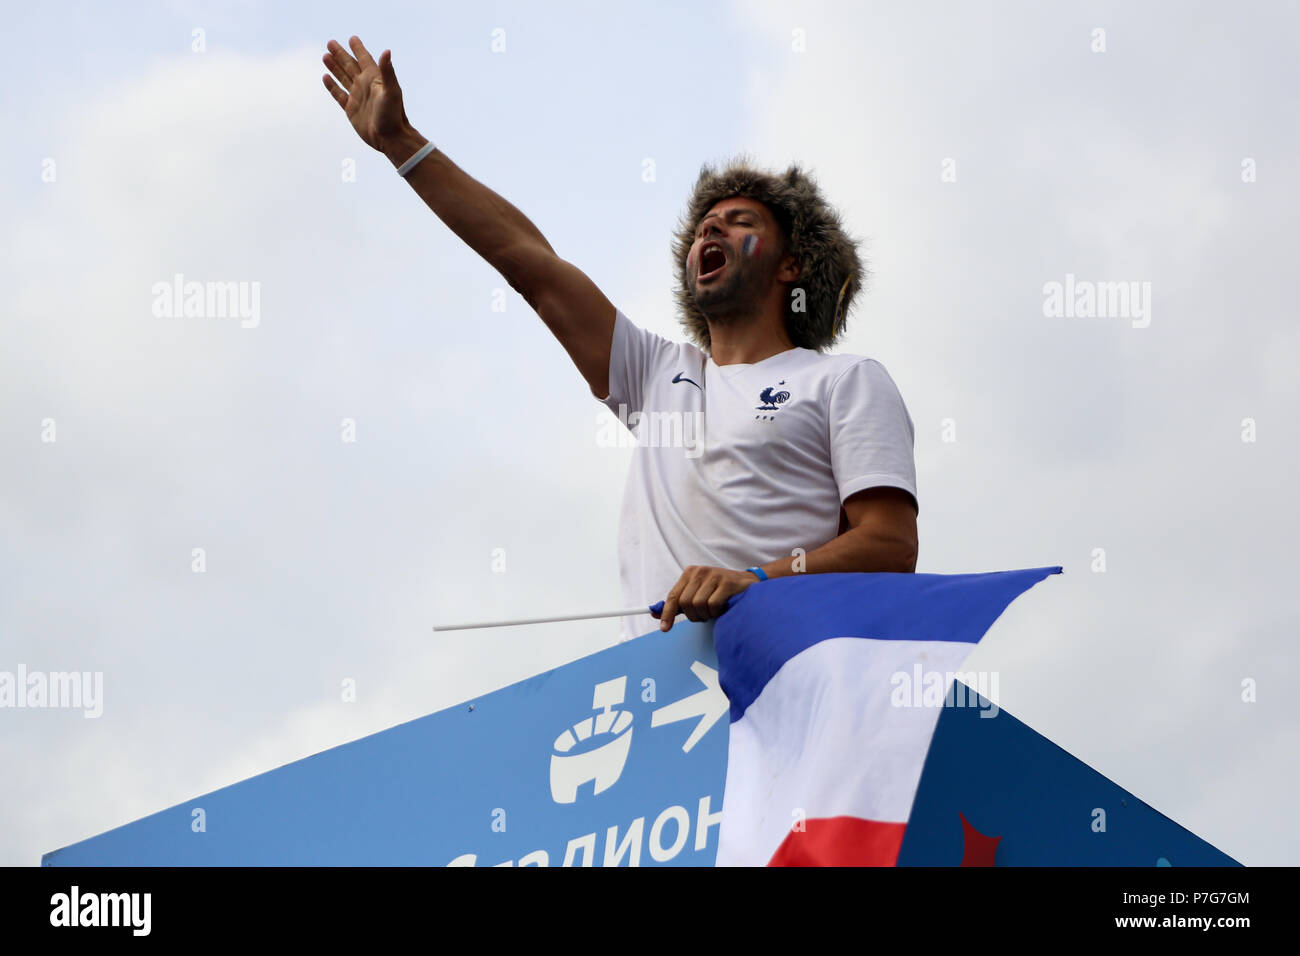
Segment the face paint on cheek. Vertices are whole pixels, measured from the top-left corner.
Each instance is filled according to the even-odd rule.
[[[745,256],[756,259],[761,255],[762,243],[761,237],[750,235],[744,239],[742,246],[742,252]]]

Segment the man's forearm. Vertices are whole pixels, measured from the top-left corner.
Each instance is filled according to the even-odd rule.
[[[498,271],[512,287],[519,289],[525,282],[527,268],[535,261],[528,253],[540,248],[555,254],[544,236],[524,214],[502,197],[464,172],[436,148],[409,173],[407,180],[430,209],[463,241]],[[383,152],[397,168],[429,141],[408,124],[400,134],[385,141]]]
[[[800,573],[855,572],[914,572],[917,558],[911,543],[864,525],[846,531],[822,546],[804,554],[780,559],[761,566],[770,579]]]
[[[801,573],[854,572],[914,572],[917,558],[915,543],[884,527],[863,523],[811,552],[777,560],[760,566],[769,579]],[[725,600],[755,584],[755,576],[743,570],[710,566],[689,566],[684,569],[677,582],[668,593],[660,614],[661,630],[669,630],[677,614],[684,613],[691,621],[703,621],[718,616],[725,608]]]

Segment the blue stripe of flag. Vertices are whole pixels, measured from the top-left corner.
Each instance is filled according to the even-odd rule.
[[[713,623],[721,685],[730,700],[730,721],[737,721],[786,661],[819,642],[835,638],[856,637],[884,640],[931,640],[976,643],[1015,598],[1050,574],[1062,573],[1061,566],[972,574],[860,573],[828,573],[793,575],[754,584],[728,601],[728,610]]]

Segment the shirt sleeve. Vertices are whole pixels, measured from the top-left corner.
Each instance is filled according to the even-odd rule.
[[[919,512],[914,459],[914,426],[897,387],[883,365],[874,359],[865,358],[846,369],[832,385],[829,400],[829,425],[832,468],[842,502],[856,492],[878,486],[896,487],[908,491]]]
[[[611,346],[608,378],[610,394],[600,400],[616,415],[620,415],[620,404],[626,413],[643,411],[646,381],[667,359],[678,348],[671,341],[637,326],[620,311],[616,309],[616,319]]]

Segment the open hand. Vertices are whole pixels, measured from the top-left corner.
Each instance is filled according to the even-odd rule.
[[[407,123],[401,92],[391,61],[391,51],[385,49],[376,63],[358,37],[352,36],[349,42],[355,58],[336,41],[330,40],[327,45],[329,51],[322,60],[338,83],[328,75],[323,77],[324,86],[343,108],[348,118],[362,140],[375,149],[382,151],[384,139],[394,137]]]

